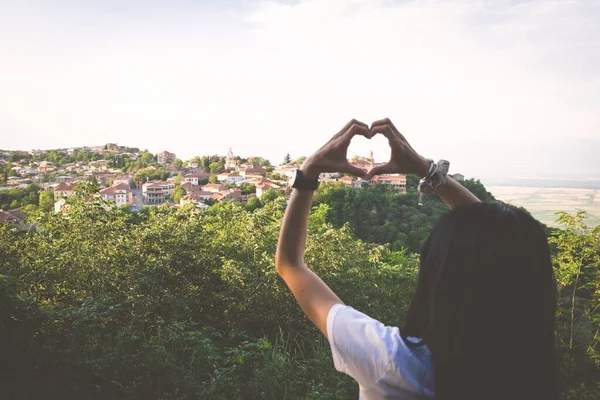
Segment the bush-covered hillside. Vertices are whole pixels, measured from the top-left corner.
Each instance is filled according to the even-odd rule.
[[[251,212],[239,204],[218,204],[201,213],[192,208],[154,208],[136,214],[120,209],[106,210],[99,201],[71,200],[66,214],[40,213],[34,221],[38,229],[27,231],[0,224],[0,345],[2,397],[9,399],[333,399],[357,398],[357,384],[334,370],[327,342],[306,320],[272,265],[284,204],[280,197]],[[418,209],[410,195],[393,197],[381,188],[350,192],[342,188],[322,188],[311,216],[306,260],[345,302],[389,324],[402,325],[419,265],[414,249],[443,210],[435,199]],[[587,232],[577,217],[562,217],[571,228],[555,237],[557,275],[562,285],[559,331],[565,392],[573,399],[598,399],[598,318],[598,232]],[[395,218],[406,220],[399,227],[385,225]]]

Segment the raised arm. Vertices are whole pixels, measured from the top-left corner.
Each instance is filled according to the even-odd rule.
[[[300,190],[294,189],[285,213],[280,233],[275,262],[278,271],[294,295],[303,311],[322,333],[327,336],[326,322],[328,313],[333,305],[342,303],[335,293],[304,263],[304,257],[307,235],[308,219],[312,203],[313,192],[308,190]],[[366,124],[353,120],[348,123],[345,127],[314,154],[306,160],[301,169],[302,173],[307,177],[316,179],[322,172],[344,172],[362,176],[366,175],[365,171],[350,165],[347,160],[347,148],[353,136],[360,134],[370,139],[371,134]]]
[[[430,162],[414,150],[405,138],[398,130],[389,119],[383,119],[373,123],[370,130],[372,135],[380,133],[387,137],[391,148],[391,160],[385,165],[373,168],[367,175],[366,180],[376,175],[391,173],[415,174],[420,178],[426,176],[430,166]],[[460,205],[481,201],[463,186],[449,176],[446,184],[438,189],[437,193],[448,206],[451,209]]]

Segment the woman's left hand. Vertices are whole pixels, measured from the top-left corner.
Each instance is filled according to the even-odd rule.
[[[356,135],[361,135],[369,139],[372,137],[372,133],[366,124],[353,119],[343,127],[341,131],[338,133],[316,152],[305,160],[300,169],[305,176],[316,178],[322,173],[327,172],[333,172],[348,173],[360,177],[365,177],[368,173],[360,168],[350,165],[347,158],[347,151],[352,138]]]

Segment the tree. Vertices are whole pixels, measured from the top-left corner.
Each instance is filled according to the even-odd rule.
[[[249,211],[253,211],[256,209],[261,207],[262,205],[260,200],[256,197],[250,197],[247,202],[246,205],[246,210]]]
[[[290,153],[287,153],[284,158],[283,163],[286,164],[290,164],[292,160],[291,159]]]
[[[218,179],[217,179],[216,175],[212,175],[208,178],[208,182],[214,184],[218,183]]]
[[[174,191],[172,195],[173,200],[175,203],[179,203],[181,198],[187,194],[186,190],[181,187],[177,187]]]
[[[476,180],[472,178],[468,179],[459,182],[482,201],[489,202],[496,200],[492,194],[486,189],[479,179]]]
[[[271,165],[270,161],[267,159],[260,157],[252,157],[252,159],[251,161],[254,166],[261,167],[266,167]]]
[[[182,173],[178,173],[175,177],[173,183],[174,181],[175,186],[180,186],[184,178]]]
[[[240,186],[239,186],[241,190],[243,195],[248,195],[256,193],[256,187],[254,184],[246,183],[241,183]]]
[[[217,174],[223,172],[224,168],[224,164],[220,162],[212,162],[209,166],[210,173],[215,174]]]
[[[99,189],[99,185],[95,182],[91,181],[86,181],[88,182],[78,182],[74,187],[74,191],[76,195],[81,197],[85,197],[98,193]]]
[[[183,161],[180,159],[175,159],[172,164],[174,166],[180,168],[183,166]]]
[[[296,165],[302,165],[306,159],[308,157],[304,156],[301,156],[297,158],[293,163]]]
[[[282,197],[285,195],[283,191],[279,191],[272,189],[268,189],[263,194],[262,193],[261,200],[263,204],[269,202],[271,202],[280,197]]]
[[[557,222],[564,226],[564,230],[557,231],[549,241],[556,246],[557,253],[554,257],[555,275],[559,285],[559,299],[567,307],[559,310],[557,321],[559,345],[564,358],[562,363],[575,387],[579,384],[586,384],[594,381],[593,375],[600,375],[600,225],[593,228],[586,225],[587,214],[583,211],[579,211],[575,215],[559,212]]]
[[[49,189],[41,192],[39,198],[39,208],[44,212],[49,212],[53,210],[54,206],[54,193],[53,189]]]

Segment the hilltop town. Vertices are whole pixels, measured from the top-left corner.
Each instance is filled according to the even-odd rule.
[[[0,185],[0,221],[18,223],[28,212],[37,207],[47,211],[61,212],[67,204],[67,199],[81,191],[84,186],[88,197],[98,197],[117,207],[126,207],[138,212],[142,207],[166,204],[177,206],[192,204],[201,209],[218,202],[228,201],[243,202],[250,208],[256,208],[263,199],[290,195],[289,180],[306,157],[292,160],[288,154],[281,164],[275,165],[261,157],[242,158],[231,150],[224,156],[198,156],[185,161],[178,158],[176,154],[166,151],[155,154],[132,147],[120,146],[114,143],[108,143],[104,146],[82,147],[64,149],[20,151],[0,151],[0,163],[3,173]],[[355,189],[378,184],[384,185],[398,193],[406,192],[406,175],[394,174],[375,176],[369,181],[342,174],[328,173],[320,175],[321,183],[338,183]],[[367,171],[381,163],[375,162],[372,152],[366,157],[356,156],[349,160],[351,164]]]

